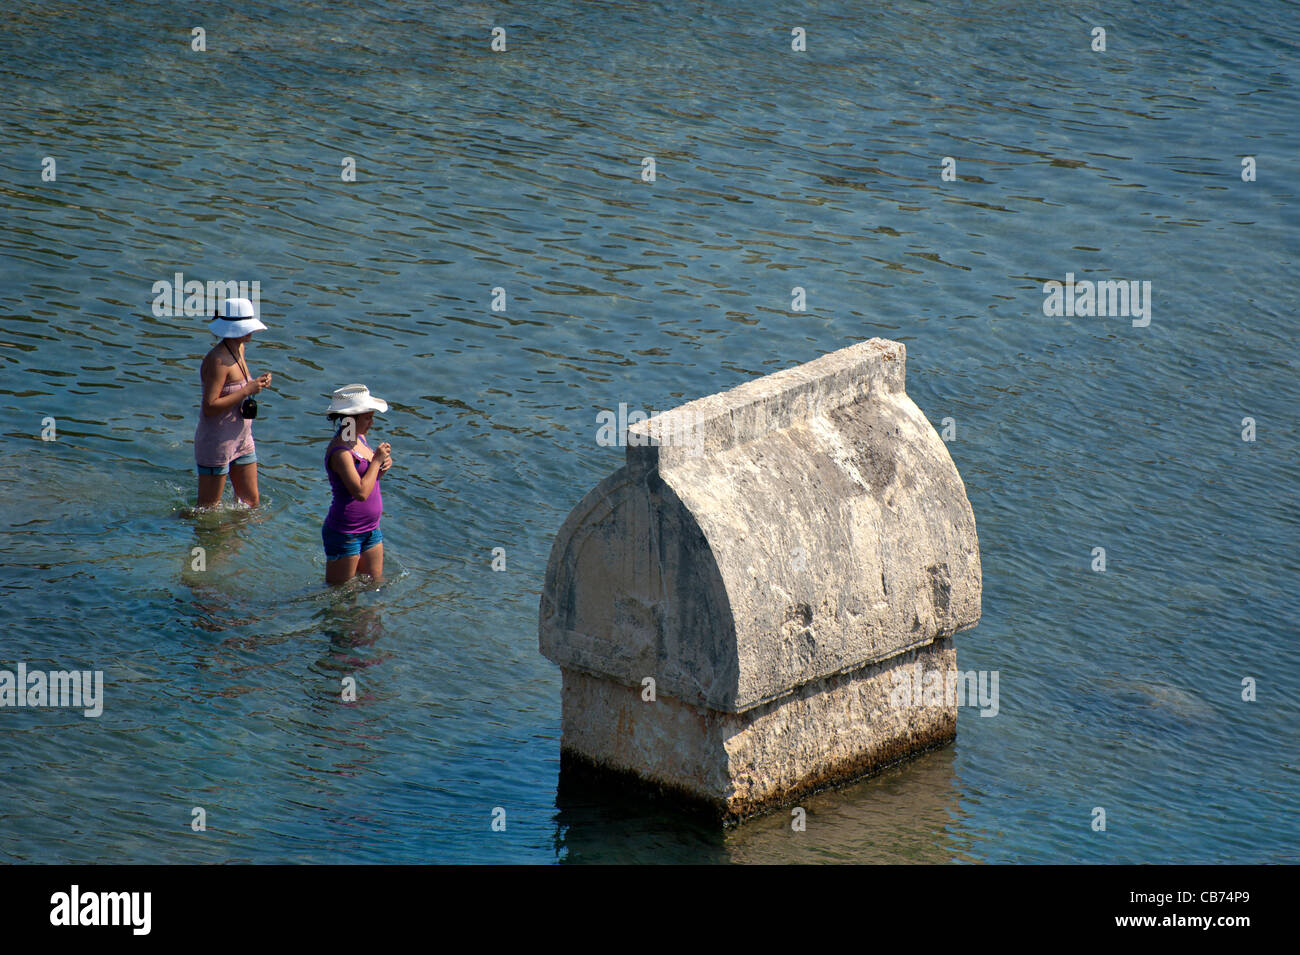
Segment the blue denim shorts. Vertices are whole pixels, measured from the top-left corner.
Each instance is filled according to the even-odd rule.
[[[254,451],[222,466],[209,467],[201,465],[197,466],[198,473],[202,475],[228,475],[231,464],[241,466],[257,463],[257,456],[255,451]]]
[[[322,536],[327,562],[347,556],[355,556],[381,543],[383,539],[379,526],[369,531],[353,534],[339,532],[322,525]]]

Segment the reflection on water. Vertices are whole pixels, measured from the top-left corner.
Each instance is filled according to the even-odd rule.
[[[314,615],[315,626],[329,638],[329,655],[316,661],[316,669],[352,674],[359,669],[379,665],[392,656],[391,652],[378,652],[377,645],[384,634],[380,606],[360,603],[355,594],[343,594],[331,601]],[[359,692],[355,702],[362,704],[366,698]],[[357,654],[358,650],[368,651],[363,655]]]
[[[805,811],[806,830],[795,831],[790,807],[773,811],[724,830],[698,814],[686,813],[637,795],[563,775],[557,805],[555,850],[557,859],[569,863],[614,863],[635,861],[657,863],[726,863],[795,864],[812,863],[935,864],[967,859],[968,840],[959,835],[959,796],[952,746],[944,746],[864,780],[801,798],[796,805]]]
[[[792,832],[790,810],[771,813],[728,833],[726,843],[728,861],[762,863],[846,862],[892,864],[925,864],[946,863],[965,858],[970,839],[961,835],[959,823],[959,787],[954,767],[954,749],[947,745],[872,778],[799,801],[807,813],[805,832]]]
[[[206,632],[220,634],[231,628],[245,626],[255,621],[255,615],[237,615],[237,609],[245,605],[238,599],[234,580],[240,573],[239,556],[243,540],[240,526],[248,523],[253,513],[249,508],[228,511],[219,508],[207,511],[191,510],[188,515],[193,524],[193,545],[184,557],[180,580],[193,592],[193,606],[196,611],[195,625]]]

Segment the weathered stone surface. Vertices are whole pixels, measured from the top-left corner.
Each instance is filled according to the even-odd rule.
[[[685,405],[628,429],[627,463],[588,494],[565,520],[551,553],[540,609],[539,648],[564,670],[564,750],[592,762],[694,793],[735,817],[952,737],[956,715],[932,709],[890,715],[879,704],[879,680],[910,653],[930,654],[936,667],[955,668],[955,652],[934,643],[979,621],[981,582],[975,523],[962,482],[941,439],[905,392],[905,350],[900,343],[874,339]],[[656,703],[641,701],[644,679],[655,680]]]
[[[709,805],[720,819],[735,821],[835,783],[873,772],[956,737],[956,704],[899,707],[891,704],[895,670],[906,667],[955,672],[956,653],[950,637],[941,640],[860,670],[802,686],[795,693],[740,713],[718,711],[661,696],[653,703],[644,702],[640,689],[570,670],[563,671],[562,733],[564,751],[581,757],[593,768],[635,775],[663,792]]]

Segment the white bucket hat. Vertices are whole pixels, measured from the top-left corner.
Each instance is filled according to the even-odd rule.
[[[387,402],[371,395],[367,387],[362,384],[351,384],[335,390],[332,394],[332,400],[326,414],[354,415],[372,411],[383,413],[389,411]]]
[[[209,324],[210,330],[220,338],[237,338],[268,328],[256,316],[252,302],[244,298],[226,298],[223,303],[221,316],[213,319]]]

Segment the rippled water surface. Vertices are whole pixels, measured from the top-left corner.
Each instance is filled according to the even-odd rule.
[[[0,667],[103,669],[105,713],[0,709],[0,858],[10,861],[963,861],[1230,862],[1300,860],[1295,601],[1300,588],[1296,359],[1299,7],[1274,0],[1250,4],[807,4],[288,2],[249,4],[8,2],[0,13],[0,416],[0,591],[7,613]],[[668,408],[876,335],[907,343],[910,394],[936,425],[953,418],[950,446],[977,518],[984,571],[983,622],[957,639],[960,667],[1000,671],[999,715],[962,710],[957,743],[856,785],[809,799],[806,834],[779,812],[726,832],[584,790],[558,793],[560,676],[536,651],[537,601],[550,543],[570,507],[621,459],[594,439],[601,408]],[[200,280],[259,280],[266,331],[248,346],[251,368],[275,374],[256,424],[263,505],[258,511],[191,515],[199,360],[212,341],[201,318],[153,314],[154,284],[179,273]],[[330,594],[323,585],[325,394],[360,380],[393,404],[375,426],[398,460],[384,487],[387,583]],[[1067,276],[1151,281],[1152,321],[1044,316],[1042,282]],[[358,676],[358,702],[338,702],[346,675]],[[507,51],[490,51],[491,27],[506,28]],[[208,832],[190,831],[192,807],[206,809]],[[790,51],[794,26],[807,29],[808,52]],[[792,287],[807,289],[808,311],[791,310]],[[1257,181],[1242,181],[1242,156],[1256,157]],[[640,181],[644,156],[656,159],[656,182]],[[507,809],[507,831],[491,831],[493,808]],[[1244,677],[1257,679],[1257,702],[1242,702]],[[1092,831],[1093,807],[1106,808],[1107,832]],[[1100,24],[1108,49],[1088,48]]]

